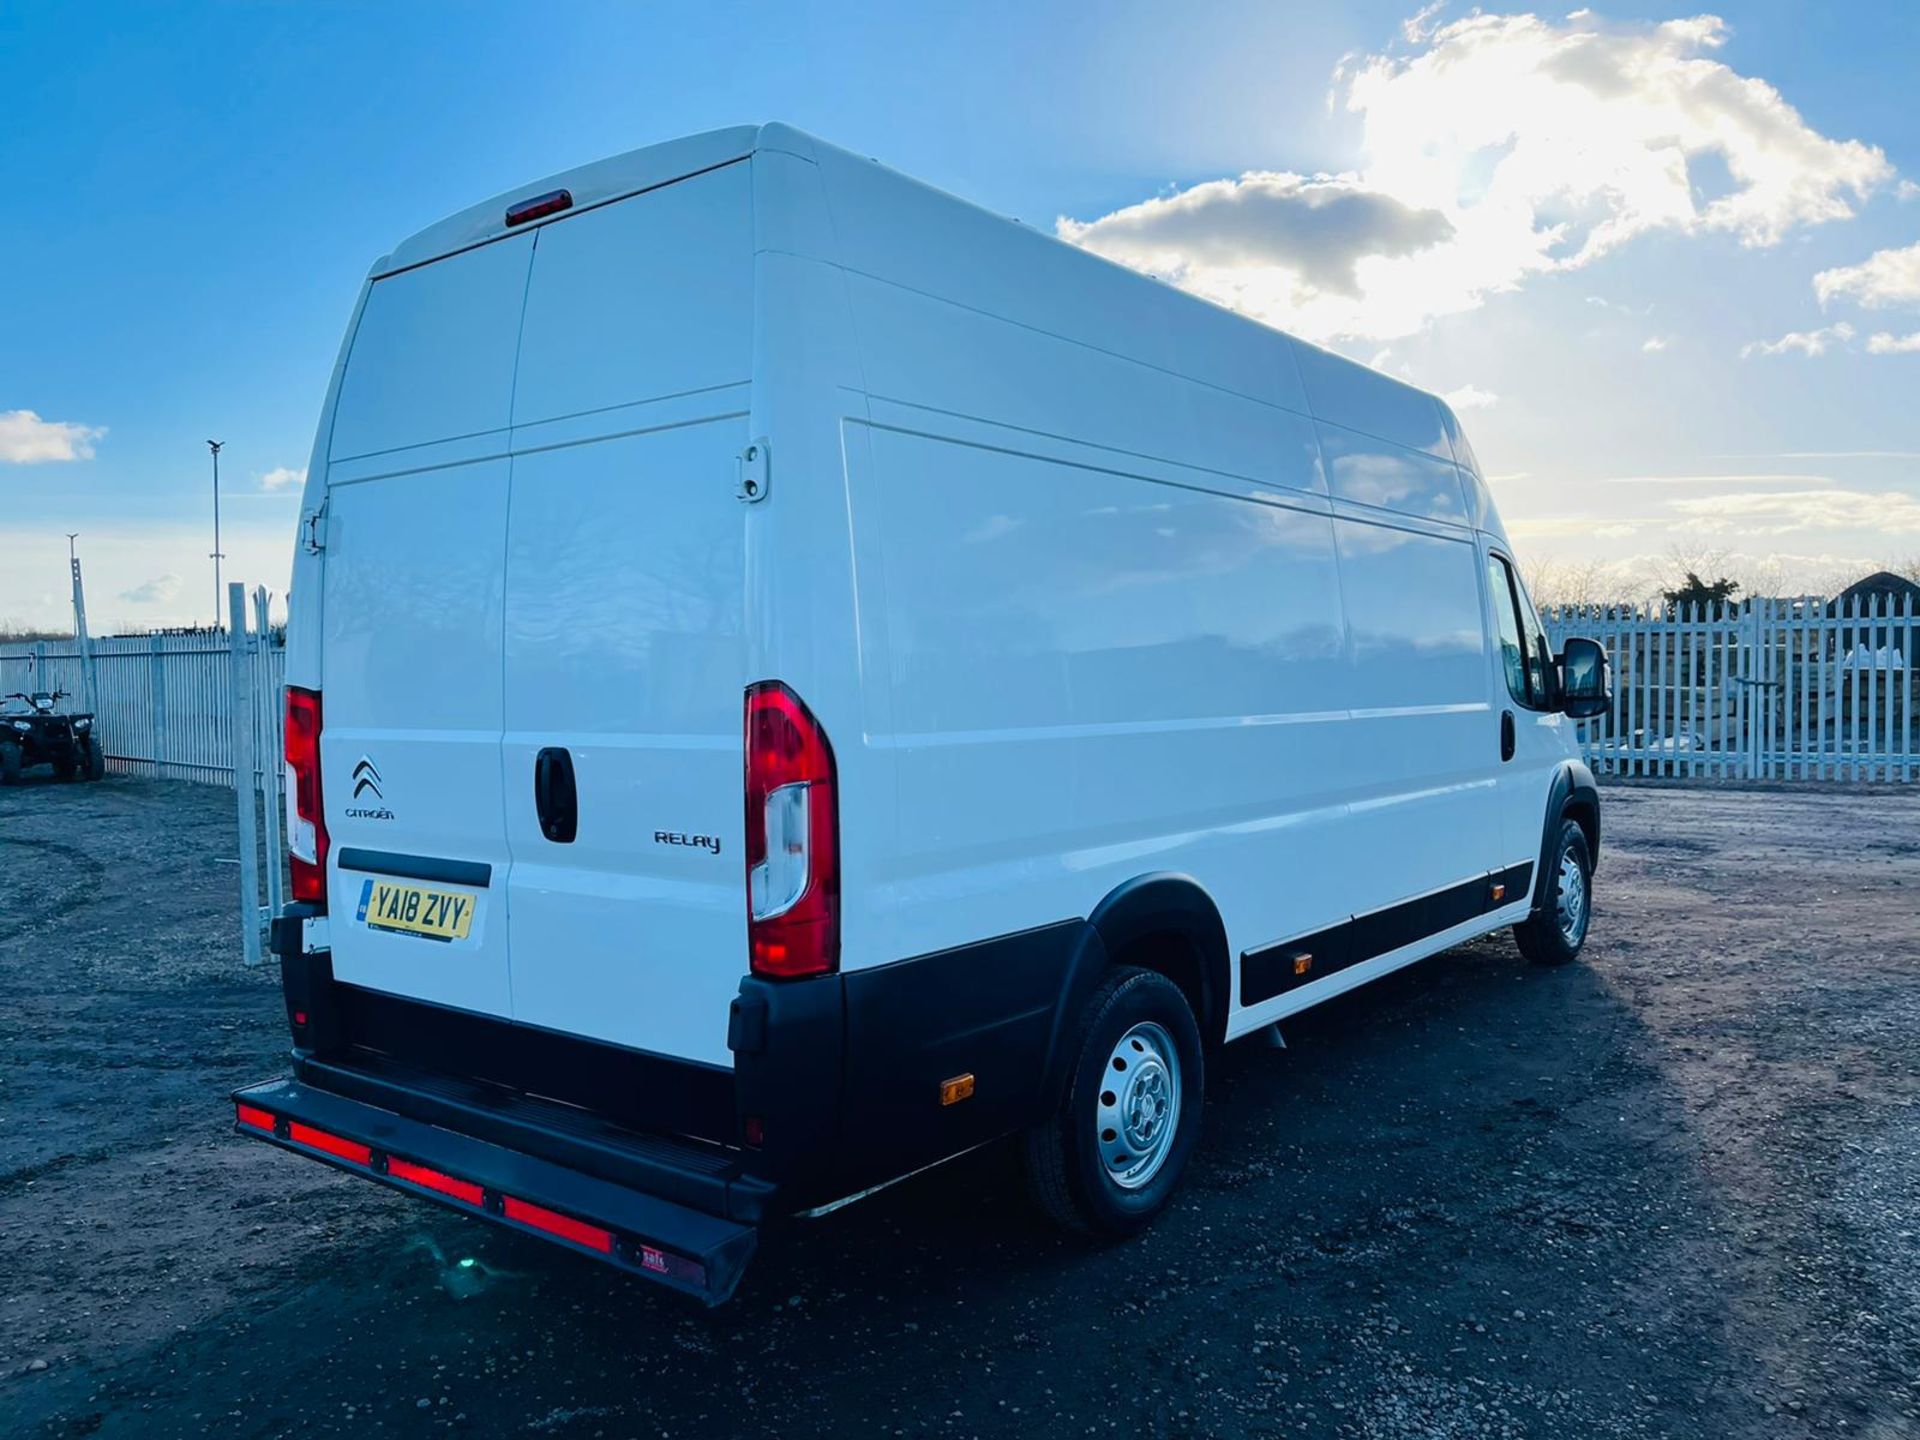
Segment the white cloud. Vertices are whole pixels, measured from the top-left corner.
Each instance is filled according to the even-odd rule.
[[[1815,293],[1823,306],[1836,297],[1849,299],[1869,308],[1920,303],[1920,242],[1903,249],[1889,249],[1876,252],[1860,264],[1821,271],[1814,276]]]
[[[1658,353],[1667,350],[1672,342],[1672,337],[1664,336],[1651,336],[1644,341],[1641,347],[1643,353]]]
[[[1437,15],[1445,8],[1447,0],[1433,0],[1402,23],[1402,34],[1409,44],[1423,44],[1433,32]]]
[[[1443,398],[1455,411],[1491,408],[1499,402],[1499,395],[1471,384],[1467,384],[1445,394]]]
[[[1508,519],[1504,524],[1514,540],[1577,539],[1622,539],[1633,535],[1652,522],[1641,519],[1604,518],[1583,514]]]
[[[1725,41],[1726,25],[1711,15],[1654,25],[1615,25],[1578,11],[1560,24],[1534,15],[1475,15],[1435,28],[1428,10],[1407,27],[1413,54],[1366,57],[1335,72],[1335,100],[1361,119],[1364,162],[1354,173],[1308,177],[1277,170],[1210,181],[1085,222],[1062,217],[1061,237],[1312,338],[1388,338],[1414,332],[1435,317],[1465,311],[1539,273],[1579,268],[1647,231],[1723,231],[1754,247],[1775,244],[1793,227],[1840,219],[1893,172],[1879,149],[1818,134],[1773,87],[1705,55]]]
[[[132,604],[141,605],[166,604],[172,602],[180,593],[182,586],[181,578],[177,574],[168,573],[148,580],[130,589],[120,592],[118,599]]]
[[[1703,532],[1773,535],[1812,530],[1863,529],[1882,535],[1920,533],[1920,498],[1908,493],[1830,489],[1810,491],[1742,492],[1670,501],[1670,508],[1682,516],[1684,529]]]
[[[105,429],[68,422],[45,421],[33,410],[20,409],[0,413],[0,461],[21,464],[86,460],[95,457],[94,443],[106,433]]]
[[[1309,177],[1285,172],[1249,172],[1238,178],[1205,182],[1168,196],[1152,198],[1085,224],[1063,217],[1056,223],[1060,237],[1140,269],[1190,281],[1220,291],[1242,291],[1241,298],[1260,304],[1271,289],[1285,289],[1289,304],[1309,305],[1322,292],[1353,302],[1363,295],[1358,267],[1368,259],[1411,255],[1452,236],[1452,223],[1437,209],[1411,207],[1346,175]]]
[[[1789,332],[1774,340],[1750,342],[1741,348],[1740,355],[1742,359],[1758,356],[1778,356],[1795,352],[1810,356],[1822,355],[1835,344],[1841,344],[1851,340],[1856,333],[1853,326],[1843,321],[1828,327],[1802,332]]]
[[[1607,484],[1660,485],[1783,483],[1827,485],[1833,483],[1830,476],[1815,474],[1764,473],[1740,475],[1718,474],[1682,475],[1610,476],[1602,481]]]
[[[1920,352],[1920,331],[1898,336],[1888,332],[1878,332],[1869,337],[1867,347],[1869,353],[1878,355],[1914,353]]]
[[[1875,459],[1920,460],[1920,452],[1899,450],[1827,450],[1823,451],[1730,453],[1712,456],[1706,458],[1731,459],[1763,458],[1772,459]]]
[[[1903,178],[1898,182],[1895,193],[1897,198],[1902,201],[1909,201],[1920,198],[1920,184],[1910,179]]]
[[[271,469],[259,478],[262,490],[270,492],[278,491],[292,487],[296,488],[304,486],[307,471],[305,467],[295,468],[282,466]]]

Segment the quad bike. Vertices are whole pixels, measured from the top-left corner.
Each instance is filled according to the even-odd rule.
[[[58,690],[51,692],[17,692],[0,697],[0,784],[14,785],[25,767],[42,764],[50,765],[58,779],[100,780],[105,774],[105,754],[93,731],[94,715],[55,713],[55,704],[69,695]],[[23,702],[26,708],[20,711],[12,702]]]

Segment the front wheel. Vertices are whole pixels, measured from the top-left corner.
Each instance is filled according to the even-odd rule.
[[[105,758],[103,749],[97,737],[89,736],[85,743],[84,776],[89,781],[101,781],[105,775]]]
[[[1110,972],[1082,1009],[1070,1075],[1055,1112],[1030,1130],[1025,1139],[1025,1159],[1030,1188],[1041,1209],[1062,1227],[1100,1239],[1120,1239],[1144,1229],[1168,1203],[1198,1136],[1204,1091],[1204,1066],[1198,1025],[1180,988],[1158,973],[1129,967]]]
[[[1536,907],[1529,919],[1513,929],[1521,954],[1536,964],[1561,966],[1574,960],[1582,948],[1591,918],[1591,855],[1584,831],[1576,821],[1563,820],[1555,847],[1549,851],[1549,863],[1540,881]]]
[[[22,766],[22,757],[18,746],[10,743],[0,743],[0,785],[10,786],[18,783]]]

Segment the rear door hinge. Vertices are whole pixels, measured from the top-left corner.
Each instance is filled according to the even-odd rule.
[[[314,554],[322,552],[325,547],[325,520],[327,504],[324,499],[319,507],[304,517],[301,529],[301,543],[307,553]]]
[[[736,496],[744,503],[758,503],[766,498],[770,490],[770,457],[768,441],[764,437],[752,441],[737,457],[737,479]]]

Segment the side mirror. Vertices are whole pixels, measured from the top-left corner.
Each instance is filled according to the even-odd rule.
[[[1604,715],[1611,709],[1612,697],[1609,666],[1604,646],[1591,639],[1572,637],[1566,640],[1562,654],[1555,660],[1559,682],[1559,709],[1572,718],[1581,719]]]

